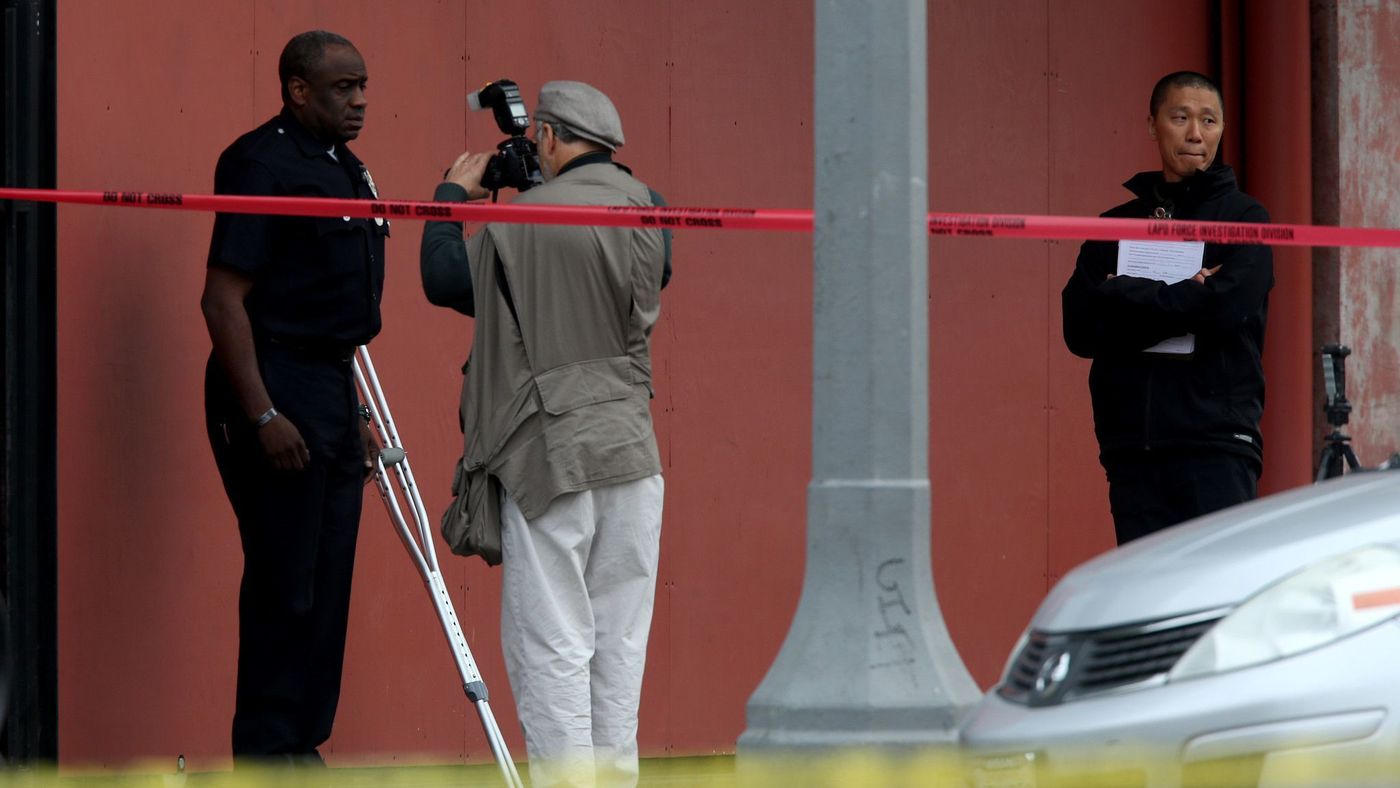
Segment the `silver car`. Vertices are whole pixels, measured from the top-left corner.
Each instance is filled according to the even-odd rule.
[[[1358,474],[1262,499],[1183,524],[1108,552],[1073,570],[1049,592],[1012,654],[1001,680],[970,713],[960,733],[969,785],[1029,788],[1049,786],[1304,785],[1400,785],[1400,471]]]

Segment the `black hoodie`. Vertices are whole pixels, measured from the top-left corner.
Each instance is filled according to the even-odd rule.
[[[1220,269],[1203,284],[1189,279],[1170,285],[1154,280],[1124,276],[1107,279],[1117,266],[1117,243],[1087,240],[1081,248],[1075,270],[1062,292],[1064,339],[1072,353],[1093,360],[1089,381],[1096,430],[1104,463],[1176,448],[1218,448],[1262,461],[1262,438],[1259,427],[1265,397],[1262,358],[1268,293],[1274,282],[1271,250],[1268,246],[1206,244],[1203,267]],[[1270,217],[1258,201],[1238,190],[1232,168],[1218,162],[1211,169],[1178,183],[1167,183],[1158,171],[1139,173],[1124,184],[1137,198],[1108,211],[1104,217],[1149,218],[1161,208],[1174,219],[1266,223]],[[1188,357],[1141,352],[1164,339],[1189,333],[1195,334],[1195,352]]]

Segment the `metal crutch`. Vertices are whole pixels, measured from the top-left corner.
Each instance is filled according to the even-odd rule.
[[[373,424],[382,446],[377,462],[377,486],[398,534],[424,581],[451,649],[467,696],[478,711],[490,748],[509,788],[522,788],[521,779],[488,703],[488,694],[462,630],[439,567],[428,517],[367,348],[360,345],[354,365],[354,375],[363,401],[369,405]],[[398,497],[389,483],[388,468],[393,469],[399,492],[408,502],[417,525],[416,534],[405,521]]]

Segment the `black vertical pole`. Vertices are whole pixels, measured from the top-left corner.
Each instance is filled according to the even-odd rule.
[[[52,204],[0,201],[3,230],[0,306],[3,329],[3,361],[0,365],[0,393],[3,397],[3,452],[0,456],[0,517],[4,533],[0,583],[8,608],[8,627],[2,644],[10,659],[4,685],[8,690],[4,734],[0,741],[7,759],[21,763],[56,761],[58,745],[57,716],[56,321],[56,218]],[[3,113],[0,125],[4,185],[14,187],[54,188],[56,176],[56,63],[55,42],[56,0],[3,0],[3,33],[0,37],[3,61]]]

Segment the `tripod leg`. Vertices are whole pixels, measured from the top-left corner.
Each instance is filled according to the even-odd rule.
[[[1343,446],[1343,454],[1349,471],[1356,471],[1361,470],[1361,466],[1357,457],[1350,445]]]
[[[1341,459],[1337,454],[1333,445],[1329,443],[1325,445],[1320,454],[1317,474],[1314,482],[1319,482],[1342,475]]]

